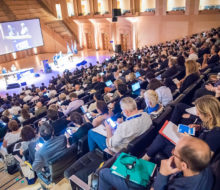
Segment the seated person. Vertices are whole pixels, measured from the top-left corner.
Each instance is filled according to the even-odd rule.
[[[176,85],[179,90],[181,93],[192,84],[198,80],[200,76],[199,73],[198,67],[198,63],[192,60],[187,60],[185,63],[186,73],[185,77],[178,83]]]
[[[37,137],[34,130],[31,126],[27,125],[23,127],[21,131],[21,139],[22,139],[20,151],[20,155],[23,155],[23,152],[27,150],[28,148],[29,143],[33,142],[37,140]]]
[[[58,113],[59,112],[53,109],[48,109],[47,113],[47,117],[49,120],[50,125],[52,125],[54,129],[54,135],[57,136],[63,134],[64,134],[64,133],[69,122],[69,121],[64,118],[59,118]]]
[[[58,103],[61,107],[62,105],[67,106],[70,102],[70,100],[67,100],[66,95],[65,93],[61,93],[59,96],[59,103]]]
[[[90,104],[88,110],[86,111],[91,112],[97,109],[97,102],[98,100],[102,100],[102,94],[100,92],[96,92],[93,96],[93,98],[95,101],[95,102]]]
[[[3,144],[1,145],[5,148],[10,145],[21,139],[20,135],[21,133],[21,129],[19,125],[16,120],[13,120],[9,121],[8,125],[8,129],[12,132],[7,132],[5,136],[4,137]]]
[[[41,114],[45,112],[46,112],[47,109],[45,105],[44,107],[41,101],[38,101],[35,107],[35,117],[36,117]]]
[[[175,148],[172,152],[172,156],[166,160],[162,160],[160,170],[156,178],[154,185],[154,190],[171,189],[194,189],[207,190],[211,190],[214,181],[212,172],[208,165],[211,159],[211,152],[208,144],[201,140],[197,138],[191,137],[183,137],[177,144]]]
[[[122,99],[127,96],[128,90],[127,85],[125,84],[119,84],[118,87],[117,91],[119,96],[119,100],[118,98],[113,104],[112,102],[113,106],[112,108],[111,106],[109,107],[113,109],[112,110],[114,114],[118,114],[119,112],[119,115],[122,111],[120,105],[120,103],[121,99]]]
[[[78,96],[84,93],[83,86],[82,88],[80,84],[75,84],[75,88],[73,89],[75,89],[74,93],[78,94],[76,95]]]
[[[67,147],[67,140],[65,136],[64,135],[58,136],[54,136],[54,131],[52,126],[46,122],[45,121],[39,129],[40,135],[44,141],[42,147],[41,147],[37,144],[35,148],[36,151],[34,161],[32,165],[32,169],[37,173],[42,171],[42,169],[48,166],[48,160],[52,159],[58,156],[64,152],[66,152],[65,151]]]
[[[109,93],[108,93],[104,95],[104,99],[106,103],[107,103],[112,100],[119,98],[118,90],[118,86],[119,84],[123,84],[123,81],[120,79],[118,79],[114,81],[114,86],[116,90],[115,91],[111,96]]]
[[[217,140],[220,138],[220,102],[214,97],[210,95],[206,95],[196,100],[195,104],[198,117],[202,120],[203,124],[203,126],[207,128],[208,130],[201,129],[200,133],[199,138],[203,140],[209,145],[212,152],[215,153],[220,147],[220,141]],[[171,151],[174,147],[174,146],[171,142],[161,135],[159,134],[154,140],[153,142],[147,150],[147,152],[144,157],[145,159],[150,160],[150,158],[154,157],[157,153],[161,152],[166,155],[165,156],[169,157],[171,155]],[[173,116],[172,114],[171,120],[173,123],[178,124],[177,121],[177,116],[175,110],[177,109],[174,109]],[[195,128],[196,126],[196,130],[198,130],[200,125],[194,124],[188,125]]]
[[[208,166],[211,159],[210,149],[208,145],[203,141],[199,139],[192,137],[183,137],[178,143],[175,148],[171,157],[166,160],[162,160],[159,172],[155,180],[153,187],[154,190],[166,190],[170,189],[181,190],[199,189],[200,190],[211,190],[213,183],[213,176],[211,170]],[[99,190],[109,190],[113,188],[118,190],[141,189],[147,189],[142,186],[136,184],[132,182],[126,180],[114,174],[112,174],[109,168],[105,168],[100,171],[99,178]]]
[[[152,121],[149,115],[144,112],[140,113],[137,109],[137,106],[135,100],[129,97],[125,97],[127,98],[123,98],[120,102],[120,105],[123,113],[127,120],[121,123],[120,123],[114,131],[113,130],[110,125],[109,125],[105,122],[107,137],[105,137],[97,133],[92,130],[90,130],[88,134],[88,138],[89,150],[91,151],[95,150],[95,149],[98,144],[98,146],[102,151],[106,148],[115,153],[126,147],[131,141],[145,132],[149,129],[152,123]]]
[[[219,56],[218,54],[219,50],[218,46],[214,45],[213,45],[211,49],[210,55],[206,54],[203,55],[203,60],[201,69],[204,70],[209,67],[210,68],[214,67],[218,62],[219,60]]]
[[[27,109],[23,108],[22,108],[20,116],[19,115],[18,119],[22,124],[25,120],[26,121],[33,117],[33,114],[28,111]]]
[[[144,98],[146,103],[146,107],[144,111],[148,113],[148,114],[151,115],[152,120],[153,119],[157,118],[162,112],[164,108],[163,107],[160,103],[159,105],[159,101],[157,93],[153,90],[147,90],[144,94]]]
[[[71,93],[69,96],[69,97],[71,101],[67,107],[63,106],[62,105],[62,110],[64,114],[65,115],[67,116],[70,112],[75,110],[81,106],[84,105],[84,101],[79,99],[78,98],[77,94],[75,93]]]
[[[98,114],[95,114],[95,117],[92,122],[93,127],[96,127],[100,125],[100,123],[101,125],[103,121],[109,117],[110,117],[107,104],[103,101],[99,101],[101,100],[97,101],[97,110]],[[86,121],[89,122],[90,122],[87,117],[86,115],[85,117]],[[94,115],[94,113],[91,114]]]
[[[177,59],[173,57],[169,59],[168,66],[169,68],[161,74],[161,78],[163,79],[166,78],[171,77],[177,73],[178,71],[177,66],[176,68],[177,63]]]
[[[81,114],[77,112],[73,112],[70,114],[70,118],[71,122],[75,125],[74,126],[78,128],[77,131],[76,131],[71,135],[70,135],[66,133],[66,135],[68,139],[70,145],[76,143],[78,143],[78,140],[88,134],[88,131],[93,128],[92,124],[89,122],[84,122],[83,118]]]
[[[166,87],[162,82],[156,79],[151,79],[148,86],[148,89],[153,90],[155,90],[158,96],[159,102],[164,106],[168,105],[169,103],[173,101],[173,96],[171,91],[170,88]]]

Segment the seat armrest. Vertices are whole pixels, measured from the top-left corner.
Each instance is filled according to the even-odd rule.
[[[73,175],[68,179],[70,180],[79,187],[83,189],[84,190],[90,190],[90,187],[87,185],[89,184],[87,184],[79,178],[77,176]]]

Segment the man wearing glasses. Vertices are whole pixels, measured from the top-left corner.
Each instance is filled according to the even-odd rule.
[[[211,171],[208,166],[211,158],[211,152],[209,146],[203,141],[197,138],[188,136],[180,139],[175,148],[172,152],[172,156],[166,160],[162,160],[160,170],[156,178],[154,185],[154,190],[163,190],[167,189],[180,190],[211,190],[213,183],[213,176]]]

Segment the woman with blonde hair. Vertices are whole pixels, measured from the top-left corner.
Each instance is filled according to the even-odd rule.
[[[180,92],[182,92],[192,84],[198,80],[200,76],[199,73],[198,63],[196,61],[192,60],[187,60],[185,63],[186,74],[184,78],[178,83],[176,85]]]
[[[145,104],[146,102],[146,107],[144,111],[151,115],[154,118],[158,117],[161,113],[163,111],[163,107],[159,102],[158,94],[153,90],[147,90],[144,94]]]
[[[210,95],[206,95],[206,96],[201,97],[196,100],[195,103],[197,115],[200,119],[202,122],[202,127],[197,124],[191,124],[187,126],[194,127],[199,130],[198,131],[200,135],[197,137],[203,140],[208,144],[210,148],[213,153],[217,152],[220,148],[220,140],[219,142],[220,136],[220,103],[216,97]],[[161,152],[164,154],[168,157],[171,155],[171,152],[174,147],[174,145],[164,137],[163,136],[159,134],[154,140],[153,142],[148,149],[146,154],[145,154],[144,158],[148,160],[153,157],[159,152]]]

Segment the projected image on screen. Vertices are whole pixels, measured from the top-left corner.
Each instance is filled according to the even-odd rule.
[[[0,55],[1,55],[18,51],[20,51],[35,47],[42,46],[43,42],[41,30],[40,23],[39,19],[32,19],[30,20],[23,20],[19,21],[9,22],[0,23]]]

